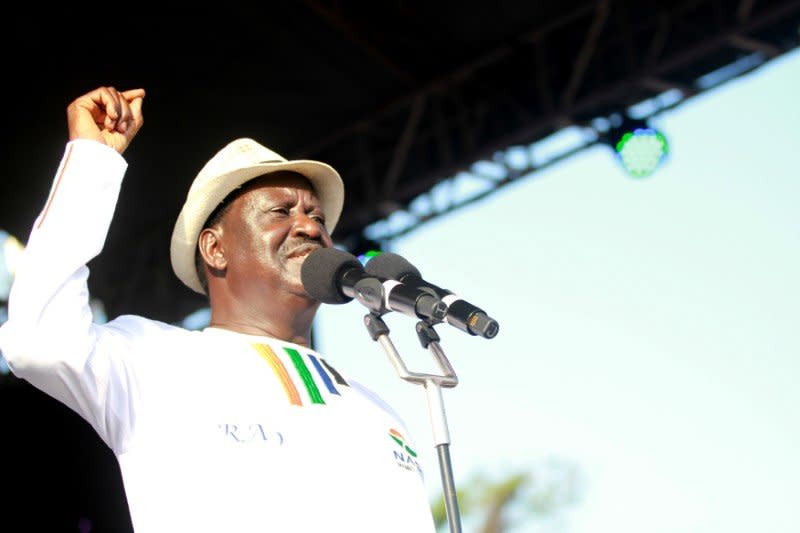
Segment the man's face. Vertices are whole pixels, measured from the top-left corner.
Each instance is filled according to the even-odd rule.
[[[246,184],[245,191],[234,200],[220,222],[221,231],[221,244],[224,250],[226,261],[225,275],[229,289],[240,294],[257,293],[265,290],[270,293],[283,291],[306,297],[300,275],[302,263],[310,252],[320,247],[332,247],[332,242],[324,224],[325,219],[318,199],[307,179],[300,175],[289,171],[281,171],[254,179]]]

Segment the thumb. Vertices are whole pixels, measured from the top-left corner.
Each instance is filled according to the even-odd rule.
[[[122,92],[121,94],[129,104],[131,115],[131,119],[127,126],[125,133],[125,135],[129,142],[142,126],[144,121],[142,111],[143,99],[145,95],[144,89],[135,89]]]
[[[145,89],[134,89],[132,90],[125,91],[120,94],[128,101],[135,121],[138,121],[142,115],[142,107],[143,99],[145,96]]]
[[[136,89],[132,89],[124,91],[120,93],[124,98],[130,102],[136,98],[144,98],[146,91],[142,88],[138,88]]]

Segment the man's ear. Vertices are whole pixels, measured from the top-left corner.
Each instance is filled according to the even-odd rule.
[[[206,228],[201,231],[198,241],[199,250],[204,262],[210,266],[214,271],[224,271],[227,265],[224,248],[221,241],[223,230],[218,224],[209,228]]]

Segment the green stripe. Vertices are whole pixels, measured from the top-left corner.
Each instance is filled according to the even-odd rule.
[[[299,352],[291,348],[284,348],[290,357],[306,388],[313,404],[326,404],[308,368],[304,362]]]

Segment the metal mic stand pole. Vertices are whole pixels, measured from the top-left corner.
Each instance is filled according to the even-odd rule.
[[[409,371],[388,336],[389,329],[381,317],[380,309],[376,307],[376,312],[371,312],[364,317],[364,321],[371,338],[381,344],[398,374],[402,379],[425,387],[434,439],[438,454],[447,517],[451,533],[461,533],[460,516],[449,451],[450,439],[441,391],[441,387],[455,387],[459,380],[439,344],[439,337],[430,323],[423,321],[417,323],[416,330],[423,348],[430,349],[443,375],[412,372]]]

